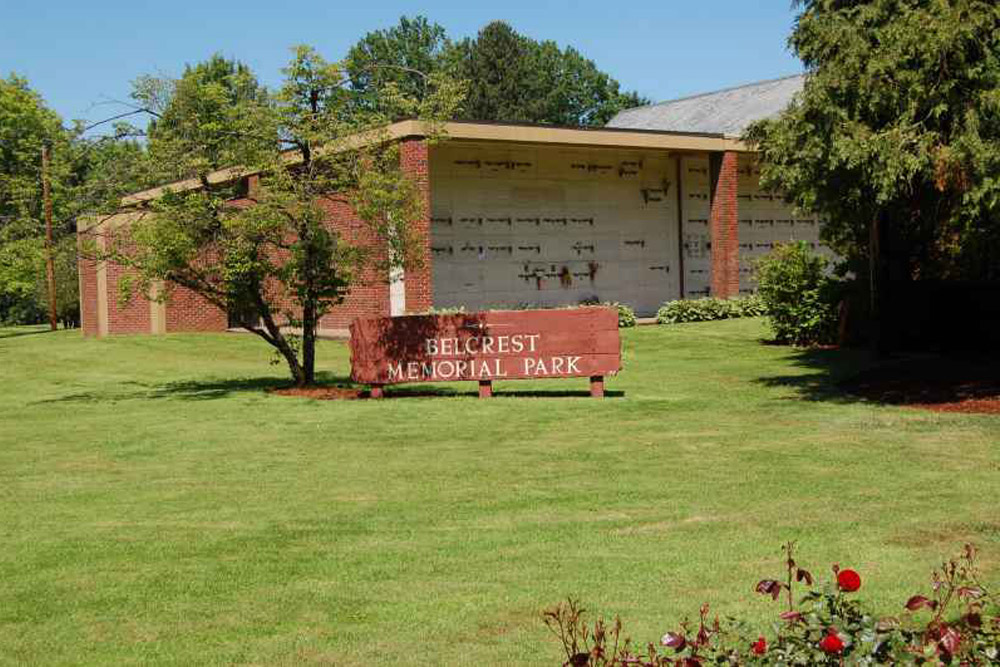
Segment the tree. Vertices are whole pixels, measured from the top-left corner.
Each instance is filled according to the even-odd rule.
[[[537,106],[539,100],[531,98],[537,90],[538,80],[531,68],[531,41],[517,33],[505,22],[495,21],[482,28],[475,39],[465,39],[458,43],[450,57],[454,69],[470,86],[462,117],[467,119],[494,121],[534,121],[537,116],[533,108]]]
[[[461,117],[472,120],[548,123],[566,125],[602,126],[621,109],[650,103],[635,92],[621,93],[619,83],[570,46],[563,51],[552,41],[538,42],[519,34],[505,22],[494,21],[483,28],[475,39],[467,39],[455,44],[448,56],[449,64],[455,75],[469,82],[468,100]]]
[[[153,116],[147,127],[149,151],[157,157],[156,163],[167,165],[190,162],[165,153],[179,151],[205,161],[207,169],[214,170],[229,164],[243,137],[232,129],[237,115],[246,105],[266,101],[267,91],[258,82],[250,68],[241,62],[216,54],[204,62],[187,66],[179,79],[148,76],[139,77],[133,84],[132,97]],[[179,173],[162,173],[161,178],[168,179],[179,177]]]
[[[1000,279],[1000,78],[1000,6],[984,0],[799,0],[800,11],[789,44],[807,67],[804,90],[780,117],[752,125],[745,137],[760,150],[763,186],[784,191],[798,206],[818,213],[829,220],[824,228],[825,242],[857,264],[868,266],[871,306],[877,322],[889,289],[900,282],[929,278]]]
[[[0,79],[0,242],[39,235],[42,230],[41,165],[40,158],[43,144],[49,143],[54,146],[53,179],[54,189],[53,196],[58,210],[64,208],[69,198],[66,185],[71,164],[67,161],[69,136],[57,114],[48,108],[24,78],[11,74],[7,79]]]
[[[0,79],[0,321],[27,323],[39,321],[44,311],[44,261],[45,257],[41,167],[42,146],[50,145],[52,158],[50,169],[54,215],[54,235],[57,246],[61,239],[72,235],[76,200],[77,175],[73,148],[74,134],[64,128],[58,115],[46,107],[42,99],[23,78],[11,74],[7,79]]]
[[[259,174],[260,184],[251,193],[240,193],[240,180],[220,185],[209,182],[210,161],[201,154],[179,151],[200,128],[166,137],[164,151],[173,161],[168,167],[202,183],[199,188],[167,188],[162,196],[151,201],[120,234],[108,234],[108,247],[101,256],[131,269],[130,276],[120,288],[125,295],[149,291],[159,281],[192,289],[219,308],[254,312],[258,318],[243,325],[275,348],[298,386],[315,382],[315,342],[319,321],[372,266],[387,278],[391,267],[416,265],[411,223],[425,215],[417,190],[399,168],[398,146],[383,131],[395,114],[427,119],[434,138],[437,119],[449,118],[459,100],[459,85],[439,75],[428,76],[429,95],[418,101],[388,82],[372,110],[353,107],[344,70],[301,46],[285,72],[285,83],[272,98],[240,99],[229,116],[229,130],[239,137],[227,154],[244,174]],[[334,200],[349,204],[370,229],[385,253],[350,245],[326,225],[326,206]],[[301,339],[291,336],[287,326],[301,329]],[[241,194],[252,198],[233,202]]]
[[[370,32],[353,46],[346,57],[344,66],[350,82],[350,89],[356,96],[355,104],[367,109],[378,103],[380,92],[390,82],[394,83],[401,93],[413,99],[420,100],[427,94],[426,75],[443,70],[445,53],[452,46],[443,27],[436,23],[430,23],[423,15],[411,19],[404,16],[399,19],[399,24],[388,29]]]
[[[505,22],[495,21],[485,26],[476,37],[454,42],[449,39],[443,27],[420,16],[412,19],[403,16],[397,26],[369,33],[351,49],[346,62],[357,105],[372,105],[370,92],[391,81],[405,93],[419,100],[424,94],[423,73],[445,72],[455,79],[466,80],[468,87],[466,102],[455,117],[469,120],[548,123],[553,124],[601,126],[620,110],[650,102],[634,92],[622,93],[618,83],[571,47],[562,50],[552,41],[538,42],[519,34]]]

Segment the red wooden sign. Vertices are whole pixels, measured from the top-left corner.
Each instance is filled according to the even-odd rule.
[[[621,364],[617,309],[601,307],[585,307],[580,309],[504,311],[356,319],[351,325],[351,348],[352,380],[372,385],[372,397],[381,396],[382,385],[408,382],[479,381],[481,396],[491,396],[493,380],[583,377],[591,378],[591,394],[603,396],[603,376],[619,372]]]

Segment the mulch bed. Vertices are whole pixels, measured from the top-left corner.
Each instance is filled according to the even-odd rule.
[[[310,387],[306,388],[288,387],[289,388],[274,389],[269,392],[273,394],[283,396],[290,396],[317,399],[320,400],[351,400],[363,398],[368,398],[369,391],[353,388],[329,387]]]
[[[894,363],[865,372],[844,383],[841,387],[847,392],[877,402],[943,412],[1000,414],[1000,364],[991,360],[935,357]]]

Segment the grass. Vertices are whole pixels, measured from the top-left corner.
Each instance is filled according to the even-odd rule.
[[[820,574],[834,561],[862,572],[864,598],[886,613],[926,586],[930,568],[970,539],[981,545],[990,580],[1000,579],[1000,417],[934,413],[862,403],[837,394],[832,382],[869,365],[864,353],[795,350],[760,344],[764,325],[755,319],[626,330],[626,369],[607,384],[612,396],[602,401],[586,398],[586,379],[498,384],[494,400],[477,400],[474,384],[435,386],[441,396],[378,401],[325,402],[268,395],[264,390],[285,380],[261,343],[244,335],[181,335],[84,340],[74,331],[0,329],[0,663],[93,664],[559,664],[562,657],[539,621],[539,609],[574,594],[596,613],[621,615],[630,634],[641,642],[655,639],[706,600],[720,613],[741,613],[762,622],[773,617],[775,605],[750,591],[759,577],[781,574],[780,542],[799,540],[801,559]],[[319,352],[326,379],[334,381],[349,372],[345,345],[324,341]]]

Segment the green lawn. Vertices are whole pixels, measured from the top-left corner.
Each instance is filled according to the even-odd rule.
[[[969,539],[981,545],[989,578],[1000,579],[1000,417],[933,413],[867,404],[836,395],[831,382],[866,365],[863,353],[797,351],[759,343],[766,330],[760,320],[733,321],[626,330],[624,372],[608,382],[609,399],[586,398],[587,380],[500,383],[493,401],[474,398],[475,385],[440,385],[441,397],[414,396],[384,401],[325,402],[268,395],[262,390],[284,380],[262,342],[242,335],[180,335],[83,340],[78,332],[45,333],[40,329],[0,329],[0,663],[173,664],[559,664],[562,658],[539,621],[539,609],[572,594],[598,613],[621,615],[635,639],[652,641],[705,600],[716,610],[769,619],[775,605],[750,591],[759,577],[781,573],[780,542],[798,539],[802,561],[823,574],[834,560],[862,572],[864,597],[888,612],[925,585],[930,568]],[[347,375],[347,347],[328,341],[319,352],[328,379]]]

